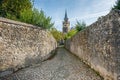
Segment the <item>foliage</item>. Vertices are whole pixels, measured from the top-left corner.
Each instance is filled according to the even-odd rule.
[[[78,31],[75,29],[73,29],[69,31],[65,36],[65,40],[70,38],[75,35]]]
[[[54,23],[51,23],[51,18],[50,17],[46,17],[46,16],[43,11],[44,10],[39,11],[39,10],[35,8],[31,11],[32,10],[23,10],[25,11],[21,12],[21,16],[20,17],[21,21],[32,24],[37,26],[42,27],[46,29],[49,29],[53,27]]]
[[[39,10],[35,8],[33,10],[32,1],[30,0],[0,0],[0,16],[15,20],[16,20],[28,23],[41,27],[46,28],[44,29],[49,29],[53,27],[54,23],[51,22],[51,18],[46,16],[43,11],[44,10],[39,11]]]
[[[115,6],[111,9],[119,9],[120,11],[120,0],[118,0],[116,1],[116,5],[113,5]]]
[[[60,40],[64,40],[64,34],[56,29],[57,28],[53,28],[50,30],[53,36],[56,40],[58,43]]]
[[[81,22],[77,21],[77,23],[75,25],[76,30],[79,31],[80,31],[86,28],[86,26],[85,22]]]
[[[28,23],[31,23],[31,20],[33,15],[33,11],[30,9],[26,9],[28,10],[23,10],[20,14],[20,21]]]
[[[11,18],[15,19],[13,18],[18,19],[20,17],[20,13],[21,13],[24,8],[24,10],[27,9],[25,10],[30,9],[32,10],[32,5],[30,0],[1,0],[0,3],[0,16],[7,17],[7,18]],[[12,18],[12,16],[13,16],[13,17]]]
[[[86,26],[85,22],[80,22],[76,21],[78,22],[74,25],[76,26],[74,27],[65,35],[65,39],[69,39],[70,38],[80,31],[85,29],[86,27]]]

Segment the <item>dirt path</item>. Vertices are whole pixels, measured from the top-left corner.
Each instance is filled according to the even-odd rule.
[[[65,49],[61,47],[59,49],[58,47],[57,54],[51,59],[46,61],[41,64],[36,65],[22,70],[17,72],[8,78],[4,80],[104,80],[98,75],[90,68],[80,60],[80,59],[73,55]]]

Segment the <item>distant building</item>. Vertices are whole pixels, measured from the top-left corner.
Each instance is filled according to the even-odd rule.
[[[69,32],[70,28],[70,22],[68,20],[67,11],[65,11],[65,15],[63,23],[63,33],[65,33],[65,34]]]

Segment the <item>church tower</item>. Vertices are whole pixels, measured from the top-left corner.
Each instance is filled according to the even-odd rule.
[[[65,15],[63,23],[63,33],[68,33],[70,29],[70,22],[68,20],[67,11],[65,11]]]

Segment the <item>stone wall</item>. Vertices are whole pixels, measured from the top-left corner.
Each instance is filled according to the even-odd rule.
[[[70,39],[66,41],[65,46],[66,48],[74,54],[76,55],[87,64],[92,68],[98,72],[99,72],[100,75],[104,77],[105,80],[120,80],[120,12],[116,10],[117,11],[112,11],[107,15],[103,17],[100,17],[97,22],[94,23],[88,27],[84,30],[80,32],[74,36]]]
[[[0,18],[0,72],[4,71],[5,70],[12,70],[16,71],[17,69],[32,65],[38,63],[39,63],[44,60],[48,58],[52,55],[52,51],[54,51],[57,46],[56,40],[53,37],[47,30],[44,30],[39,27],[38,27],[28,24],[15,21],[3,18]]]

